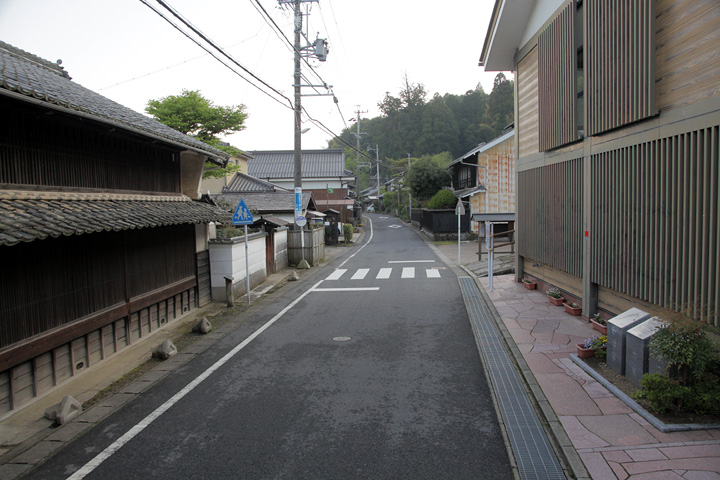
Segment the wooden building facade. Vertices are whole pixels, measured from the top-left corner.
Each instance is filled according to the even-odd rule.
[[[510,125],[502,135],[486,143],[480,145],[447,165],[451,173],[453,194],[469,206],[469,215],[484,213],[515,213],[516,184],[515,166],[516,158],[515,151],[514,130]],[[477,234],[480,229],[478,222],[470,222],[472,232]]]
[[[230,218],[225,212],[209,204],[196,201],[205,160],[222,164],[226,157],[223,153],[113,102],[73,82],[63,68],[0,41],[0,109],[4,121],[0,134],[0,417],[32,400],[209,300],[208,223]]]
[[[634,305],[657,314],[688,309],[693,316],[720,326],[720,194],[720,3],[714,0],[562,0],[535,2],[497,0],[480,61],[487,71],[515,71],[517,182],[518,276],[531,276],[547,286],[557,286],[582,302],[584,316],[602,310],[615,315]]]

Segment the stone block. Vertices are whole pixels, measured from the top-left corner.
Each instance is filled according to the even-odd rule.
[[[664,323],[658,318],[654,317],[643,322],[628,330],[626,337],[626,371],[625,376],[634,384],[639,386],[643,374],[648,373],[649,365],[649,343],[652,336]]]
[[[607,364],[613,371],[624,376],[625,372],[626,351],[625,344],[627,331],[650,317],[649,314],[637,308],[632,308],[608,321],[608,330],[607,335],[608,339],[607,350]]]
[[[198,323],[193,327],[192,331],[195,333],[207,334],[208,333],[212,330],[212,326],[210,322],[208,321],[206,317],[202,317]]]
[[[68,395],[63,398],[61,402],[46,409],[44,414],[45,418],[53,421],[58,425],[62,425],[70,421],[80,415],[83,411],[82,404],[71,396]]]
[[[162,360],[165,360],[176,354],[177,354],[177,349],[173,342],[167,339],[159,345],[155,347],[152,351],[152,355],[154,358],[158,358]]]

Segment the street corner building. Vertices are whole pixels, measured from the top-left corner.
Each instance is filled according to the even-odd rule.
[[[3,127],[0,131],[0,417],[48,391],[210,300],[208,224],[230,220],[230,214],[200,199],[199,189],[205,161],[224,165],[228,155],[74,83],[64,68],[0,41],[0,109]]]
[[[581,303],[585,317],[601,311],[614,315],[636,306],[659,315],[688,308],[695,316],[718,326],[720,299],[720,159],[718,153],[720,117],[720,5],[717,0],[641,0],[626,2],[595,0],[497,0],[479,61],[489,71],[515,72],[515,142],[517,154],[517,276],[537,279],[542,289],[557,285],[567,296]]]

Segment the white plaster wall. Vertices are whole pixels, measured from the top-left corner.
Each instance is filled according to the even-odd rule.
[[[207,250],[208,249],[209,229],[208,224],[195,224],[196,249],[196,253]]]
[[[246,277],[245,245],[244,241],[238,241],[234,243],[210,243],[211,288],[225,288],[225,276],[233,277],[233,285],[244,282]],[[265,233],[249,239],[248,244],[249,270],[250,276],[260,271],[266,276],[265,239]]]

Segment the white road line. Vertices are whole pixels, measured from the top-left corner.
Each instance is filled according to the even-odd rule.
[[[364,268],[358,269],[351,278],[351,280],[361,280],[365,278],[369,271],[369,269]]]
[[[378,273],[376,277],[376,279],[387,279],[391,276],[392,268],[381,268]]]
[[[378,291],[381,287],[350,287],[346,288],[315,288],[311,291],[316,292],[335,292],[358,291]]]
[[[311,292],[315,290],[322,282],[321,280],[301,295],[262,326],[200,375],[128,431],[68,478],[68,480],[81,480],[90,473],[118,450],[132,439],[211,375],[215,371],[226,363],[268,328],[278,320]]]
[[[440,271],[436,269],[426,269],[426,272],[427,278],[441,278]]]
[[[337,280],[348,270],[346,269],[336,269],[335,271],[326,278],[326,280]]]
[[[388,261],[389,264],[404,263],[433,263],[436,261],[434,260],[404,260],[402,261]]]
[[[415,276],[415,268],[413,267],[403,267],[401,278],[414,278]]]

